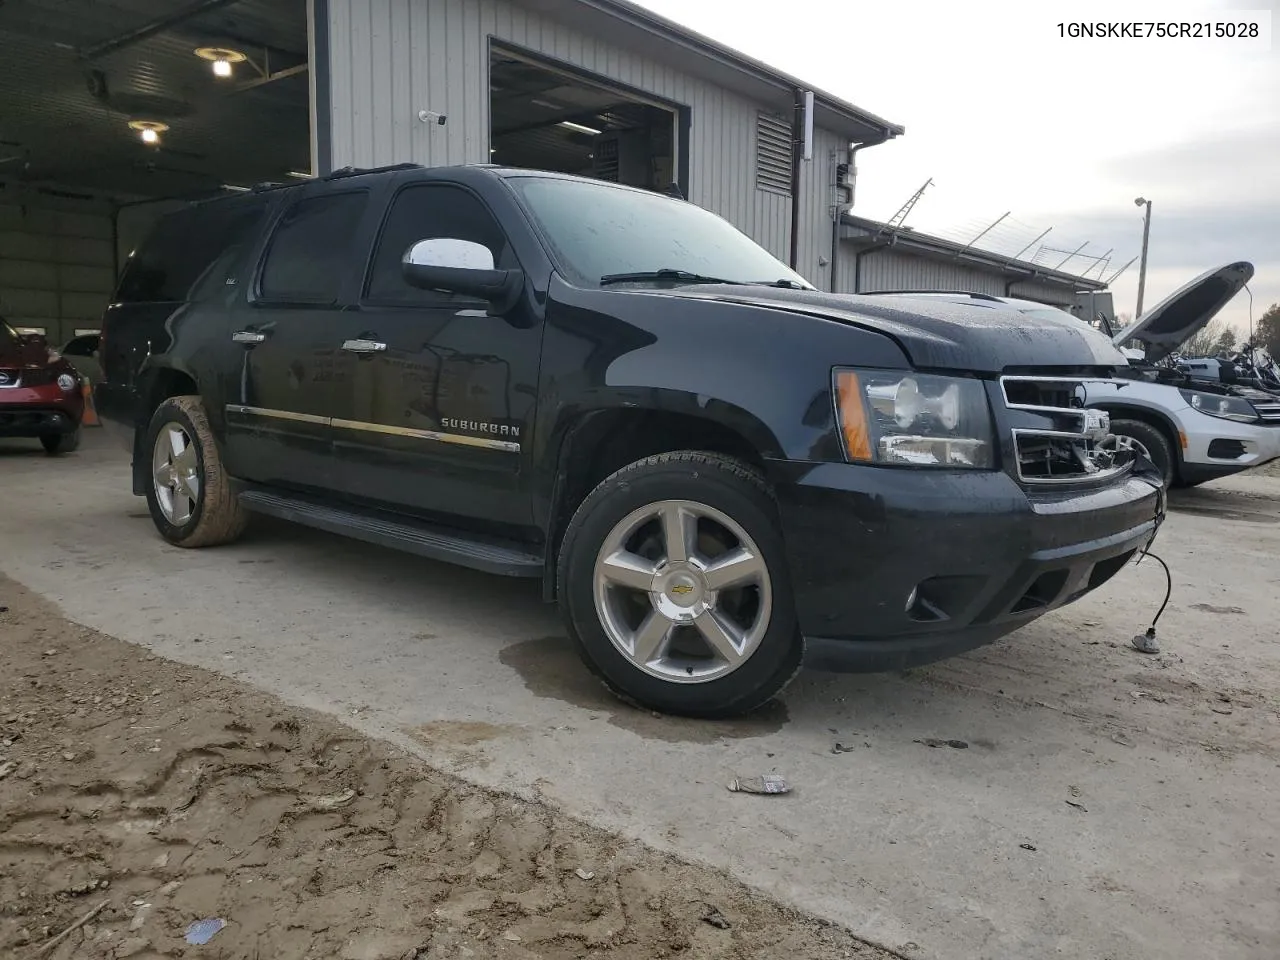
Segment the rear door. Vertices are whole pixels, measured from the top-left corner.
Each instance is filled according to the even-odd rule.
[[[444,181],[411,180],[396,190],[379,233],[363,295],[357,308],[339,315],[340,391],[333,423],[337,485],[343,493],[376,506],[417,514],[441,513],[504,525],[530,524],[531,505],[522,485],[522,467],[535,412],[542,328],[523,302],[505,317],[488,316],[486,303],[455,295],[421,290],[405,283],[400,266],[407,248],[424,239],[447,238],[476,242],[489,250],[497,269],[521,267],[509,238],[483,199],[463,185]]]
[[[334,411],[339,315],[358,289],[370,226],[370,190],[354,187],[336,188],[326,184],[306,188],[286,207],[269,237],[246,296],[234,312],[227,336],[239,351],[226,403],[226,460],[231,475],[260,483],[303,490],[325,491],[333,485],[331,419]]]

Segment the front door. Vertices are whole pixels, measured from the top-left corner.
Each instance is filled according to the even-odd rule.
[[[247,297],[234,312],[228,337],[242,348],[236,384],[226,384],[227,468],[233,476],[266,484],[325,492],[333,483],[331,419],[335,409],[339,318],[345,287],[352,295],[358,288],[365,247],[360,246],[369,205],[369,191],[353,190],[316,196],[302,195],[284,214],[270,239],[260,270],[251,281]]]
[[[526,525],[532,522],[525,467],[535,409],[542,331],[522,302],[506,317],[487,316],[485,303],[450,294],[429,292],[407,285],[400,270],[405,252],[418,241],[437,238],[466,240],[488,248],[498,269],[519,267],[510,243],[487,206],[472,192],[453,183],[409,183],[396,194],[378,238],[359,308],[341,315],[339,375],[343,384],[332,426],[338,487],[351,497],[379,507],[424,515],[446,514],[506,525]]]

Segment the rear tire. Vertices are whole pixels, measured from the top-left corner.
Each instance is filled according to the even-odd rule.
[[[1172,444],[1161,430],[1143,421],[1124,419],[1111,421],[1111,431],[1114,435],[1127,438],[1139,446],[1160,472],[1166,489],[1172,485],[1175,479],[1177,462]]]
[[[39,439],[47,454],[54,455],[73,452],[79,447],[81,436],[81,428],[77,426],[71,433],[63,433],[43,434]]]
[[[794,611],[782,538],[772,495],[760,474],[742,462],[710,453],[683,451],[652,456],[623,468],[599,484],[579,507],[566,531],[558,561],[560,606],[570,635],[586,665],[621,699],[663,713],[704,718],[726,718],[750,712],[778,695],[799,671],[804,650]]]
[[[155,411],[148,429],[144,452],[150,458],[149,481],[145,490],[148,507],[157,530],[170,543],[187,548],[195,548],[226,544],[238,539],[246,527],[248,515],[239,505],[224,468],[200,398],[195,396],[178,396],[164,401]]]

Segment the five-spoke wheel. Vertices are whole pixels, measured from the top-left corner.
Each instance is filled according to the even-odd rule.
[[[659,678],[679,683],[712,681],[733,671],[749,658],[767,631],[772,607],[771,580],[759,548],[738,522],[713,507],[689,500],[667,500],[645,505],[622,519],[608,534],[596,560],[595,608],[610,642],[638,668]]]
[[[656,455],[629,465],[601,482],[579,507],[567,529],[560,549],[558,587],[568,629],[587,665],[619,696],[652,709],[691,716],[720,717],[745,713],[773,698],[798,671],[803,649],[790,597],[784,552],[773,499],[763,477],[749,465],[717,454],[684,451]]]

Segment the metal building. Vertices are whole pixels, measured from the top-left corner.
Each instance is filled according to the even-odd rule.
[[[1113,321],[1114,313],[1106,282],[1083,277],[926,234],[911,229],[847,214],[843,216],[834,291],[842,293],[864,293],[898,291],[959,291],[1025,299],[1070,309],[1092,320],[1100,313]]]
[[[96,325],[121,264],[158,215],[182,202],[353,165],[366,167],[410,161],[430,165],[485,162],[574,172],[661,190],[676,185],[688,199],[724,216],[820,287],[829,288],[837,237],[835,211],[850,200],[850,184],[837,183],[853,144],[870,146],[902,134],[904,129],[622,0],[147,0],[4,0],[0,6],[0,104],[0,316],[58,343]]]
[[[429,165],[489,162],[578,172],[661,190],[674,181],[688,199],[725,217],[821,288],[829,285],[835,207],[846,199],[836,185],[837,166],[847,162],[851,144],[880,144],[904,129],[622,0],[314,0],[318,118],[315,152],[318,166],[373,166],[408,160]]]

